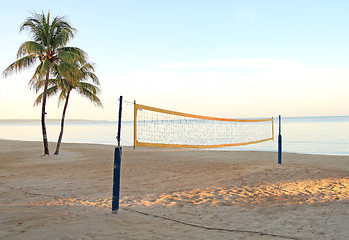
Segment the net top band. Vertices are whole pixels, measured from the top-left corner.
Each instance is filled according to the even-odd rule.
[[[253,119],[233,119],[225,118],[211,117],[185,113],[168,110],[157,108],[139,104],[135,104],[135,111],[137,111],[140,109],[142,109],[157,112],[162,113],[169,114],[186,117],[200,119],[210,120],[217,121],[236,122],[260,122],[271,121],[274,119],[273,118]]]

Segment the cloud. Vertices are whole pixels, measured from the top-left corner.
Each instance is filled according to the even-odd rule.
[[[290,90],[300,93],[306,93],[310,96],[317,95],[322,92],[342,94],[345,88],[349,87],[349,68],[316,68],[305,65],[298,61],[290,59],[244,59],[236,59],[210,60],[198,62],[180,62],[161,64],[151,71],[134,72],[118,79],[124,83],[125,88],[132,88],[133,91],[142,92],[148,91],[153,93],[162,92],[191,92],[202,91],[217,94],[234,90],[239,91],[244,91],[256,89],[263,91],[285,91]]]
[[[174,91],[181,91],[184,89],[188,90],[191,89],[202,89],[207,87],[208,83],[219,80],[223,79],[227,79],[231,77],[231,74],[225,72],[219,71],[196,71],[188,73],[179,72],[175,71],[143,71],[141,72],[136,72],[128,75],[121,78],[120,81],[124,83],[128,86],[132,86],[139,91],[144,91],[148,90],[155,91],[163,91],[167,90]]]

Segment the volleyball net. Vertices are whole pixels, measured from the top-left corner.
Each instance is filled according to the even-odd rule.
[[[246,145],[268,141],[274,139],[274,133],[273,118],[257,119],[234,119],[210,117],[184,113],[157,108],[138,104],[134,104],[134,146],[153,147],[182,148],[215,148]]]

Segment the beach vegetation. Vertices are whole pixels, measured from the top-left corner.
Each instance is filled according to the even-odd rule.
[[[54,66],[54,75],[57,77],[49,80],[49,87],[47,90],[47,97],[53,96],[59,92],[58,104],[64,103],[63,111],[61,121],[61,128],[56,148],[54,155],[58,155],[59,153],[61,143],[63,136],[65,116],[70,96],[73,89],[80,95],[86,98],[96,105],[96,106],[103,107],[101,101],[97,95],[100,91],[99,87],[100,83],[98,78],[94,72],[94,64],[92,63],[76,61],[77,62],[70,63],[62,61],[59,65]],[[33,105],[38,105],[42,102],[44,93],[40,93]],[[34,87],[37,89],[41,89],[44,81],[37,81]]]
[[[3,71],[3,76],[7,77],[13,73],[17,73],[30,68],[36,66],[34,73],[29,83],[30,86],[35,86],[36,82],[43,81],[43,89],[44,87],[41,103],[42,101],[41,121],[44,151],[44,155],[49,155],[49,151],[45,118],[46,120],[46,101],[50,79],[50,75],[54,72],[54,68],[62,62],[71,63],[78,61],[85,62],[86,53],[80,49],[75,47],[67,47],[67,43],[74,37],[77,30],[71,26],[67,19],[59,16],[51,18],[50,12],[46,13],[38,13],[32,12],[30,17],[28,17],[20,27],[20,32],[26,30],[31,34],[32,40],[24,42],[19,48],[16,61]]]

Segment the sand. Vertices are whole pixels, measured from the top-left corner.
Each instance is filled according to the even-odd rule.
[[[87,144],[62,144],[60,156],[41,156],[43,149],[41,142],[31,142],[0,140],[0,239],[196,239],[349,239],[349,156],[327,156],[284,153],[282,166],[277,164],[277,153],[263,152],[202,151],[141,148],[135,150],[124,146],[122,160],[120,209],[117,215],[111,212],[111,205],[114,146]],[[50,143],[51,151],[54,151],[55,143]]]

